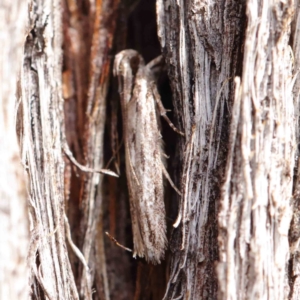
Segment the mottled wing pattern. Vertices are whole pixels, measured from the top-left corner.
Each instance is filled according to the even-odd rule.
[[[153,84],[150,71],[144,64],[142,57],[135,50],[126,50],[121,52],[116,56],[114,68],[115,75],[119,77],[119,85],[123,119],[124,138],[126,157],[126,172],[129,191],[131,211],[134,246],[134,254],[154,263],[159,263],[163,257],[167,245],[165,216],[162,159],[162,154],[160,128],[156,111],[156,104],[153,92]]]

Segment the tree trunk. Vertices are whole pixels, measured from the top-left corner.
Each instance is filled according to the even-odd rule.
[[[29,273],[26,267],[26,262],[27,250],[29,243],[28,215],[26,203],[26,185],[24,171],[23,167],[26,167],[26,161],[21,157],[16,134],[16,112],[20,106],[20,99],[16,97],[16,91],[22,58],[22,51],[27,24],[26,19],[27,15],[25,1],[19,0],[13,2],[4,0],[0,4],[0,117],[0,224],[1,247],[0,248],[0,299],[27,299],[29,289],[28,284],[28,277]]]
[[[181,148],[183,165],[182,182],[183,194],[180,213],[181,235],[177,238],[182,246],[175,249],[171,268],[172,272],[167,289],[166,298],[170,300],[185,294],[185,299],[215,298],[226,299],[283,299],[289,296],[288,273],[289,246],[288,239],[289,226],[291,219],[296,140],[295,130],[298,126],[295,112],[297,101],[293,101],[293,71],[292,52],[289,46],[290,28],[293,15],[293,3],[259,2],[248,1],[244,7],[242,3],[223,2],[205,5],[195,1],[188,3],[171,1],[169,5],[158,0],[158,32],[168,64],[178,118],[188,138]]]
[[[1,146],[2,175],[0,220],[4,226],[0,265],[7,276],[0,275],[0,299],[65,299],[298,299],[300,294],[299,269],[299,219],[300,187],[297,149],[300,52],[299,45],[299,3],[258,1],[236,2],[221,1],[212,3],[176,0],[139,1],[117,0],[88,1],[30,0],[29,6],[20,1],[0,5],[2,27],[0,60]],[[167,72],[162,71],[158,85],[165,108],[173,110],[174,123],[184,134],[183,138],[176,135],[163,123],[162,134],[168,158],[168,171],[183,195],[179,196],[166,184],[165,199],[169,246],[164,263],[155,266],[133,257],[105,236],[105,230],[122,245],[132,247],[131,224],[125,174],[123,140],[117,81],[111,77],[114,54],[129,48],[137,49],[147,62],[163,53]],[[28,276],[24,267],[28,239],[27,224],[30,224],[30,243],[27,253]],[[105,168],[119,174],[119,178],[101,174],[97,170]],[[25,205],[25,176],[27,180],[29,219]],[[27,175],[23,175],[20,160]]]

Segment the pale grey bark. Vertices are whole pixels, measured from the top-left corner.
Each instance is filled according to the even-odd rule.
[[[300,250],[299,246],[300,236],[300,208],[299,204],[300,196],[300,190],[299,157],[299,144],[298,145],[298,152],[296,158],[296,170],[294,175],[296,179],[294,184],[293,211],[293,216],[290,228],[289,236],[290,246],[290,270],[289,277],[293,279],[289,281],[290,289],[290,299],[294,300],[299,299],[300,295],[300,268],[299,254]],[[295,130],[297,142],[299,143],[299,106],[300,82],[299,74],[300,62],[300,13],[299,1],[295,1],[294,5],[295,9],[294,16],[294,20],[292,26],[292,35],[291,35],[293,42],[292,44],[295,79],[295,83],[293,89],[294,103],[294,107],[296,114],[296,126]]]
[[[138,268],[136,298],[162,294],[160,290],[166,288],[164,299],[298,299],[300,294],[299,268],[300,200],[299,162],[296,147],[299,137],[299,65],[300,60],[299,37],[300,22],[298,1],[280,1],[213,2],[173,0],[167,1],[157,0],[157,16],[158,32],[169,75],[178,127],[185,133],[185,138],[178,138],[176,177],[183,194],[179,201],[178,215],[170,243],[170,271],[166,287],[157,286],[148,292],[148,271],[153,268],[140,264]],[[1,167],[0,200],[1,243],[0,252],[0,299],[26,299],[29,294],[32,299],[111,299],[126,299],[126,293],[132,295],[130,280],[116,273],[108,279],[107,267],[125,262],[112,251],[105,251],[103,236],[103,198],[103,176],[98,174],[80,174],[80,194],[78,207],[71,194],[73,166],[64,156],[65,130],[63,100],[76,102],[78,127],[71,132],[67,132],[70,147],[80,162],[94,169],[103,168],[104,128],[106,116],[106,99],[109,82],[112,43],[114,35],[126,35],[122,31],[114,33],[118,1],[88,1],[88,13],[79,11],[81,7],[76,1],[37,0],[29,1],[6,1],[0,4],[0,163]],[[62,14],[68,3],[69,19],[63,36]],[[70,208],[80,210],[81,218],[77,223],[76,214],[67,214]],[[121,189],[121,184],[111,181],[107,188]],[[63,44],[66,57],[63,80],[62,51]],[[110,220],[113,233],[117,219],[115,213]],[[21,153],[17,142],[15,123],[16,116]],[[116,293],[119,284],[123,290],[123,296]],[[28,186],[26,190],[24,169],[27,173]],[[129,263],[123,270],[131,271]],[[27,235],[30,224],[30,243]],[[111,118],[116,123],[117,113]],[[127,215],[122,211],[122,222]],[[122,234],[126,232],[123,223]],[[28,267],[26,272],[26,254]]]
[[[289,293],[288,276],[289,245],[288,236],[292,212],[293,181],[296,144],[295,132],[297,121],[292,92],[294,80],[292,53],[289,43],[290,29],[293,13],[293,1],[285,3],[284,9],[275,2],[258,2],[248,1],[246,11],[248,19],[245,40],[242,77],[236,79],[236,93],[232,111],[231,135],[229,145],[229,152],[221,198],[221,209],[219,215],[220,232],[219,236],[220,250],[220,262],[218,266],[220,289],[220,296],[229,299],[286,299]]]
[[[63,31],[63,14],[66,4],[59,0],[37,1],[32,0],[29,5],[28,15],[30,27],[25,36],[24,59],[20,82],[21,109],[18,116],[22,125],[19,133],[22,147],[22,156],[27,165],[29,181],[29,200],[31,228],[31,241],[28,257],[30,272],[31,298],[36,299],[92,299],[93,286],[97,287],[99,295],[109,299],[103,238],[102,219],[102,175],[96,172],[82,174],[82,189],[80,201],[81,219],[73,219],[69,223],[67,207],[76,205],[70,196],[72,163],[66,160],[65,154],[69,154],[69,148],[66,143],[64,108],[64,98],[67,102],[75,94],[75,88],[79,91],[83,82],[76,86],[68,73],[62,82],[63,67],[62,63]],[[88,64],[88,90],[78,94],[80,111],[83,121],[82,135],[84,158],[82,163],[94,170],[101,169],[103,161],[103,142],[106,106],[106,97],[109,80],[109,70],[110,58],[107,54],[112,46],[112,34],[115,22],[109,21],[119,1],[90,2],[90,27],[91,31],[90,58],[83,63]],[[68,7],[73,13],[69,30],[72,55],[78,58],[83,54],[80,39],[84,37],[84,31],[79,31],[83,36],[74,35],[74,27],[78,30],[78,10],[77,3],[69,0]],[[80,230],[71,233],[75,223],[80,223]],[[76,69],[79,81],[83,75]],[[81,157],[82,153],[75,152],[76,156]],[[107,8],[109,13],[102,13]],[[65,49],[70,45],[65,42]],[[82,111],[85,104],[86,112]],[[78,237],[74,242],[73,236]],[[70,141],[74,142],[71,135]]]
[[[26,3],[23,0],[17,1],[4,0],[0,2],[0,234],[1,238],[0,255],[0,300],[13,299],[27,299],[29,291],[28,282],[28,277],[29,273],[26,267],[26,260],[29,237],[28,217],[26,201],[27,201],[25,174],[20,157],[20,152],[16,132],[16,111],[20,104],[19,99],[16,98],[17,81],[21,68],[23,53],[23,47],[25,32],[27,25]]]
[[[174,237],[177,245],[174,250],[170,277],[165,299],[226,299],[286,299],[289,294],[289,276],[288,272],[289,252],[288,234],[292,213],[293,182],[295,157],[298,99],[293,97],[292,91],[296,73],[293,68],[294,58],[289,42],[294,6],[293,1],[283,3],[275,1],[248,1],[244,3],[220,2],[206,3],[199,1],[158,1],[157,6],[160,41],[167,61],[178,118],[184,129],[187,138],[181,149],[183,196],[181,200],[180,213],[175,224],[181,234]]]
[[[176,233],[173,238],[176,242],[173,252],[171,267],[171,275],[167,289],[165,299],[213,299],[217,297],[217,275],[215,271],[215,265],[218,260],[218,218],[220,187],[224,174],[229,121],[231,112],[233,89],[233,78],[238,72],[238,62],[241,50],[242,16],[243,6],[236,2],[232,3],[222,2],[206,3],[199,1],[157,1],[158,33],[168,67],[168,72],[172,87],[175,110],[186,137],[185,141],[181,142],[179,153],[182,166],[181,184],[183,196],[181,200],[179,215],[174,225]]]
[[[67,248],[65,220],[64,159],[63,151],[64,131],[61,87],[62,83],[62,45],[61,2],[57,0],[31,1],[27,13],[29,20],[29,29],[25,37],[23,64],[20,81],[21,108],[18,117],[21,123],[20,140],[22,147],[22,159],[26,165],[29,181],[28,194],[28,202],[30,215],[31,241],[28,256],[28,263],[31,274],[30,279],[31,295],[32,299],[79,299],[70,263]]]

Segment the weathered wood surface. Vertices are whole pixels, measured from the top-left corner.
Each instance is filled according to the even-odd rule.
[[[218,269],[221,296],[230,299],[287,299],[289,291],[287,272],[289,253],[288,236],[292,210],[293,181],[296,143],[295,130],[297,123],[292,91],[294,81],[293,64],[289,42],[293,8],[293,1],[287,2],[280,8],[279,3],[258,2],[255,10],[256,2],[248,1],[246,12],[248,20],[246,31],[243,64],[243,72],[241,78],[236,80],[236,94],[233,106],[229,150],[225,176],[225,182],[222,188],[221,209],[219,217],[220,232],[219,236],[220,248],[220,261]]]
[[[1,238],[0,255],[0,300],[13,299],[27,299],[29,291],[28,282],[28,277],[29,273],[26,267],[27,250],[29,243],[29,233],[27,205],[27,196],[25,175],[24,168],[27,162],[23,161],[23,166],[22,166],[19,147],[16,132],[16,112],[20,106],[20,102],[16,94],[16,90],[22,62],[24,37],[27,26],[27,10],[25,1],[14,1],[4,0],[0,2],[0,234]]]
[[[0,147],[1,173],[1,234],[0,267],[0,299],[24,299],[29,295],[33,299],[162,299],[201,299],[298,299],[300,294],[299,269],[299,207],[300,191],[298,158],[296,148],[299,137],[299,27],[299,2],[253,1],[244,2],[156,1],[158,34],[166,64],[172,92],[176,125],[185,133],[185,138],[177,139],[177,153],[168,160],[170,166],[176,162],[173,172],[184,196],[170,201],[170,193],[166,192],[167,216],[171,215],[178,203],[178,218],[167,223],[174,223],[165,264],[155,267],[133,259],[102,236],[104,227],[123,244],[130,245],[130,224],[127,194],[117,121],[119,117],[115,82],[110,83],[111,63],[115,53],[127,48],[136,48],[148,61],[160,52],[158,47],[151,48],[144,39],[151,30],[146,25],[155,23],[154,14],[147,20],[146,2],[116,0],[90,1],[31,0],[28,7],[24,1],[6,1],[0,4],[0,104],[0,140],[8,147]],[[66,139],[77,161],[98,170],[114,155],[113,169],[122,173],[120,179],[82,172],[67,160],[63,150]],[[27,173],[29,220],[26,219],[24,169]],[[18,158],[19,150],[15,133],[15,116],[17,116],[17,131],[20,143],[22,168]],[[105,138],[105,122],[111,126],[109,140]],[[28,280],[25,267],[26,253],[28,257]],[[28,238],[28,223],[30,227],[30,242]],[[140,23],[139,14],[146,20]]]
[[[290,27],[293,15],[293,2],[280,3],[275,1],[248,1],[244,3],[221,2],[207,3],[196,1],[157,1],[158,32],[168,67],[178,120],[188,138],[178,151],[181,155],[183,196],[179,216],[175,225],[180,227],[172,239],[175,244],[170,277],[165,299],[215,299],[218,295],[220,299],[284,299],[289,295],[288,274],[289,249],[288,237],[292,208],[294,165],[296,144],[295,129],[297,125],[297,99],[293,100],[293,56],[289,45]]]
[[[299,254],[300,250],[299,246],[300,232],[300,193],[299,154],[299,110],[300,80],[299,76],[300,60],[300,13],[299,1],[295,1],[294,6],[295,7],[294,18],[291,29],[291,36],[292,44],[291,42],[293,56],[295,83],[293,87],[293,98],[295,114],[295,129],[296,139],[298,143],[298,152],[295,161],[296,166],[294,176],[294,195],[292,204],[293,206],[293,215],[289,233],[290,251],[289,274],[289,284],[290,290],[289,299],[295,300],[300,298],[300,267]]]
[[[92,299],[92,286],[97,288],[99,297],[109,298],[103,242],[103,235],[101,213],[102,201],[101,184],[103,175],[82,173],[65,158],[66,141],[69,144],[76,158],[83,164],[95,169],[102,168],[103,152],[103,140],[106,106],[105,101],[109,79],[110,56],[109,52],[112,45],[115,22],[115,12],[119,1],[109,1],[90,3],[89,12],[89,19],[79,19],[83,8],[72,2],[50,1],[34,1],[30,2],[29,19],[30,27],[24,47],[24,64],[21,76],[21,87],[22,109],[19,116],[23,123],[20,134],[23,156],[28,165],[29,186],[29,201],[32,224],[31,243],[29,254],[29,265],[31,269],[31,291],[33,299],[42,299],[46,297],[50,299]],[[63,44],[65,48],[64,70],[62,51]],[[83,22],[90,31],[86,34]],[[80,179],[74,182],[80,173]],[[75,106],[71,102],[75,98]],[[64,107],[66,112],[65,120]]]
[[[31,273],[30,279],[31,299],[79,299],[78,293],[72,271],[67,248],[65,217],[64,176],[64,156],[63,151],[64,133],[62,93],[61,89],[62,85],[62,38],[61,5],[60,1],[31,1],[29,5],[29,28],[25,39],[24,50],[23,67],[21,72],[20,85],[21,109],[18,117],[22,124],[20,132],[20,142],[22,146],[22,157],[27,166],[29,185],[28,189],[29,197],[28,202],[31,225],[31,239],[28,257],[28,262]]]
[[[241,72],[240,60],[242,48],[243,5],[236,2],[232,3],[223,2],[205,3],[198,1],[187,2],[183,1],[157,1],[158,34],[167,64],[173,95],[175,110],[178,121],[185,134],[186,139],[179,147],[179,157],[182,165],[181,184],[183,195],[180,206],[178,218],[175,224],[176,229],[173,239],[171,274],[164,299],[216,299],[218,283],[215,267],[219,259],[218,244],[218,217],[220,192],[220,185],[223,180],[228,143],[228,133],[234,89],[233,78]]]

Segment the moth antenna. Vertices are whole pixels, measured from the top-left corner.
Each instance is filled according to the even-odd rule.
[[[169,159],[171,157],[169,156],[164,153],[162,153],[162,157],[163,156],[167,159]]]
[[[152,69],[157,66],[163,63],[164,63],[163,56],[161,55],[159,55],[148,63],[147,66],[150,69]]]

